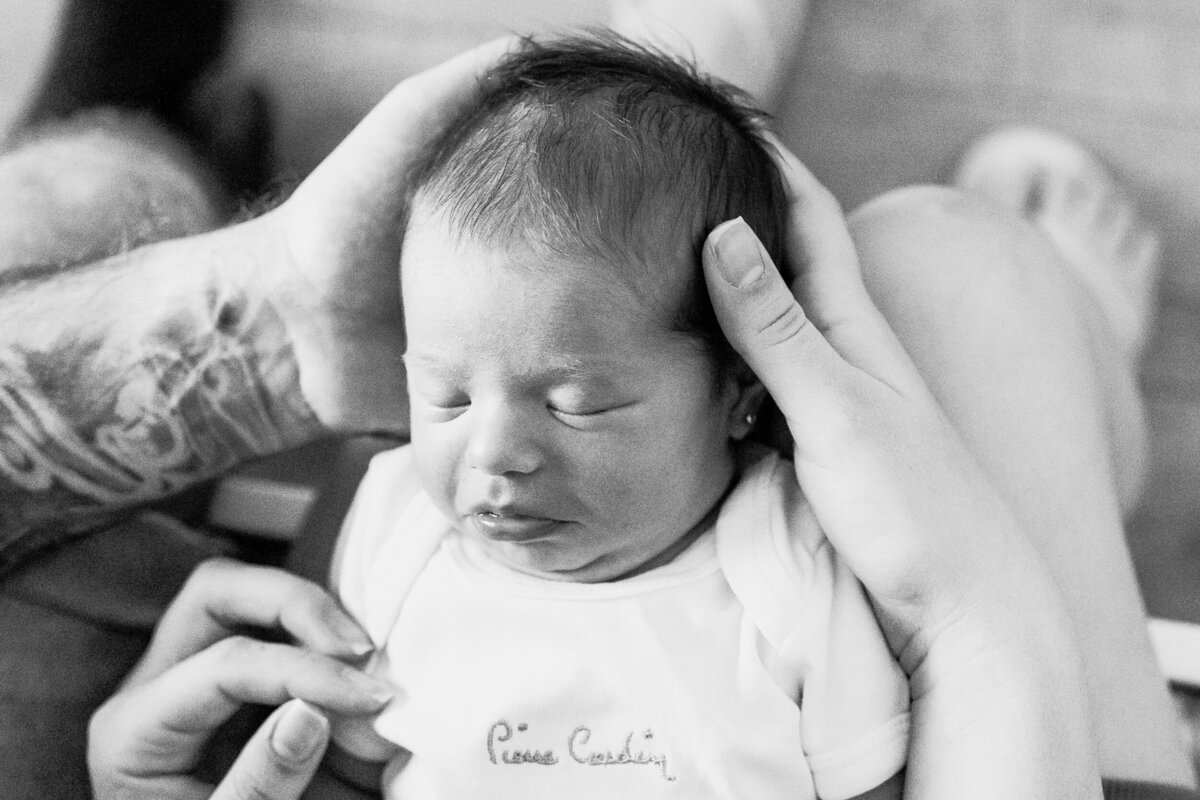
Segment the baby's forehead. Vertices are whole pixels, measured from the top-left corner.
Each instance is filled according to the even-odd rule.
[[[406,233],[402,263],[414,266],[508,269],[527,272],[546,282],[572,281],[578,292],[608,297],[618,293],[653,310],[675,310],[686,298],[700,275],[691,245],[669,237],[654,239],[635,235],[626,240],[597,242],[594,238],[573,235],[568,231],[549,231],[534,224],[512,231],[492,232],[484,237],[455,223],[455,215],[417,200],[413,207]]]
[[[528,245],[464,240],[432,225],[411,230],[401,268],[408,357],[427,375],[440,372],[463,380],[475,370],[541,386],[553,374],[574,374],[577,379],[618,380],[625,374],[644,379],[661,365],[695,353],[694,336],[677,326],[681,304],[676,292],[665,310],[655,296],[672,294],[660,275],[653,280],[661,287],[630,284],[627,263],[617,258],[594,258],[560,251],[532,252]]]

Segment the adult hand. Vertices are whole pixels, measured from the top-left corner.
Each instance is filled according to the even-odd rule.
[[[398,430],[407,426],[407,404],[402,363],[403,342],[398,271],[412,166],[444,128],[477,94],[480,74],[503,54],[510,41],[498,39],[397,85],[356,127],[279,208],[247,224],[257,232],[248,239],[264,250],[259,262],[270,265],[263,276],[267,296],[288,329],[288,338],[298,363],[304,398],[325,426],[347,432]]]
[[[88,761],[97,800],[164,800],[293,800],[301,795],[320,762],[328,740],[329,724],[321,710],[353,716],[378,711],[390,696],[385,687],[342,662],[362,659],[371,649],[370,641],[329,595],[315,585],[281,571],[215,559],[197,569],[164,616],[147,651],[122,688],[93,715],[90,728]],[[219,786],[206,785],[192,775],[213,732],[245,703],[282,705],[257,731]],[[291,634],[303,647],[255,640],[244,635],[248,627]]]
[[[724,223],[710,234],[704,252],[705,277],[722,329],[775,399],[792,434],[797,477],[830,541],[865,585],[890,646],[911,678],[913,729],[907,780],[908,797],[1098,797],[1099,781],[1078,656],[1056,587],[1014,518],[959,439],[864,287],[854,245],[837,202],[792,155],[780,148],[779,165],[789,190],[790,222],[788,253],[799,275],[790,292],[754,234],[740,219]]]

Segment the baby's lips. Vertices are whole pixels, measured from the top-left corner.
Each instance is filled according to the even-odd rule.
[[[561,523],[557,520],[539,516],[511,512],[479,511],[469,515],[470,522],[481,534],[490,539],[505,541],[526,541],[544,537],[555,527]]]

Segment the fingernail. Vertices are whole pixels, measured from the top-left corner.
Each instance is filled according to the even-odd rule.
[[[279,756],[292,762],[307,762],[325,742],[329,731],[329,724],[327,719],[313,707],[303,701],[293,700],[287,704],[277,721],[270,738],[272,748]]]
[[[387,703],[394,697],[394,693],[388,685],[359,671],[352,668],[346,668],[342,672],[344,678],[356,691],[370,698],[380,705]]]
[[[364,631],[348,617],[339,612],[328,615],[329,621],[339,639],[351,655],[361,658],[374,650],[373,643]]]
[[[363,640],[356,637],[353,641],[348,640],[347,645],[352,655],[358,658],[362,658],[373,652],[374,648],[372,643],[368,640]]]
[[[760,247],[757,238],[741,216],[717,226],[710,238],[710,245],[713,249],[718,270],[727,283],[736,288],[743,289],[755,282],[764,274],[765,268]]]

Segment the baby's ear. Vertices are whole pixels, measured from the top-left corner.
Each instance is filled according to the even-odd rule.
[[[735,397],[730,411],[729,428],[731,438],[738,441],[745,439],[754,429],[763,403],[767,396],[766,389],[745,363],[739,358],[736,364],[731,370],[734,385]]]
[[[748,438],[777,452],[786,458],[791,458],[794,444],[784,418],[761,382],[745,362],[738,358],[730,372],[735,386],[736,398],[730,413],[730,437],[737,442]]]

